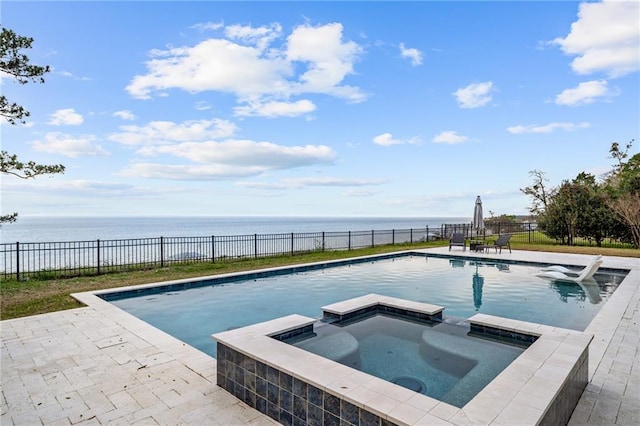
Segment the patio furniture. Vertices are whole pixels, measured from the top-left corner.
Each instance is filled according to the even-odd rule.
[[[483,251],[485,250],[485,246],[483,241],[477,240],[473,240],[469,242],[470,247],[470,251]]]
[[[597,271],[603,262],[601,258],[597,257],[590,262],[590,264],[576,274],[572,272],[572,274],[563,272],[556,270],[543,270],[535,274],[536,276],[555,279],[557,280],[581,282],[586,280],[590,280]]]
[[[453,233],[450,239],[449,248],[450,251],[453,246],[462,246],[464,252],[466,249],[465,234],[461,233]]]
[[[496,241],[492,244],[486,245],[481,246],[486,250],[493,248],[497,251],[495,252],[497,253],[499,249],[500,254],[503,247],[507,247],[508,248],[510,253],[511,253],[510,241],[511,235],[509,234],[503,234],[498,237]]]

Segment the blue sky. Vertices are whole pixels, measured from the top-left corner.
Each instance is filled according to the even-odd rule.
[[[553,186],[584,171],[599,175],[612,169],[608,151],[613,141],[624,143],[639,137],[640,1],[607,1],[591,2],[427,2],[48,2],[2,1],[2,25],[36,40],[28,55],[33,64],[52,66],[44,84],[19,85],[2,76],[2,92],[32,112],[27,125],[11,126],[2,122],[2,149],[36,162],[65,164],[66,174],[26,181],[2,175],[2,214],[18,211],[23,216],[273,215],[284,216],[471,216],[476,195],[483,197],[485,214],[527,214],[530,201],[519,189],[531,184],[530,170],[543,170]]]

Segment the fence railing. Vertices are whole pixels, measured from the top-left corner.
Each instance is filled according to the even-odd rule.
[[[536,223],[516,223],[508,222],[492,224],[479,232],[473,229],[471,224],[444,224],[438,227],[356,231],[236,235],[232,236],[168,237],[108,240],[26,243],[17,242],[0,244],[0,278],[22,280],[32,277],[63,277],[99,274],[165,266],[176,263],[203,262],[248,258],[254,258],[330,250],[348,250],[369,247],[423,242],[449,238],[453,232],[462,232],[469,238],[486,238],[506,233],[513,234],[512,242],[531,243],[555,243],[536,230]],[[591,241],[584,241],[582,245],[592,245]],[[616,241],[609,241],[609,245],[616,245]]]
[[[433,228],[420,228],[360,231],[296,233],[235,235],[231,236],[169,237],[109,240],[26,243],[17,242],[0,244],[1,278],[23,280],[33,276],[77,276],[166,266],[170,264],[194,262],[215,262],[220,260],[263,257],[329,250],[347,250],[385,245],[414,243],[442,238],[446,235],[443,227]]]

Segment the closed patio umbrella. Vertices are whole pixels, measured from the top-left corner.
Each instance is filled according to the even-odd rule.
[[[479,310],[482,304],[483,289],[484,281],[484,277],[481,276],[478,271],[478,267],[479,263],[475,261],[476,270],[473,276],[472,283],[473,295],[473,299],[474,305],[477,312]]]
[[[482,202],[480,196],[477,196],[475,203],[473,218],[472,227],[476,232],[477,237],[480,232],[484,227],[483,213]]]
[[[474,305],[477,311],[481,307],[482,303],[482,298],[484,279],[477,271],[473,277],[472,283],[473,293],[473,297]]]

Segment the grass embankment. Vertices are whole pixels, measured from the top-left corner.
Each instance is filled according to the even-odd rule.
[[[447,245],[442,242],[386,246],[346,251],[331,251],[306,253],[293,256],[278,256],[265,258],[236,260],[205,263],[176,264],[168,267],[137,271],[60,279],[21,281],[3,280],[0,284],[0,319],[4,320],[81,307],[82,305],[69,295],[73,293],[189,278],[267,268],[377,254],[413,249]],[[512,242],[512,248],[525,250],[585,254],[597,254],[628,257],[640,257],[640,250],[608,248],[551,245],[535,245]]]

